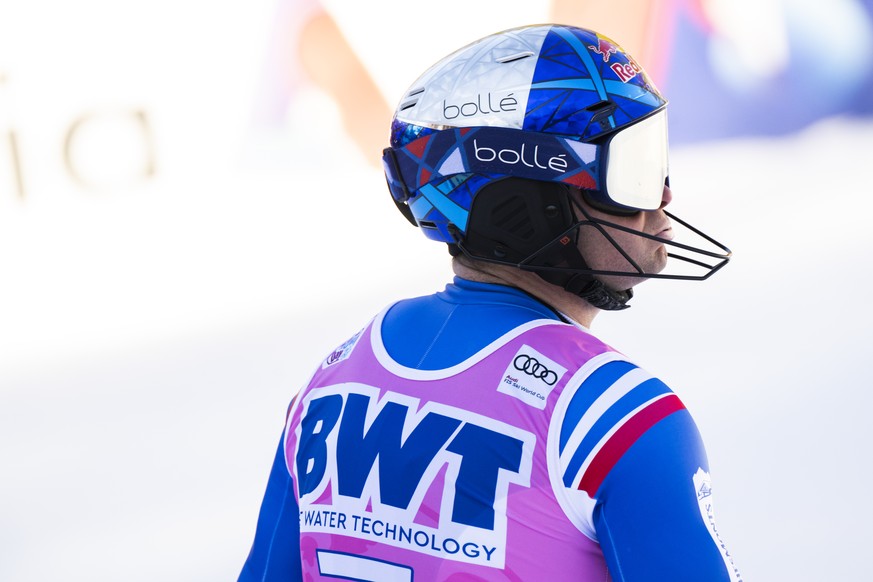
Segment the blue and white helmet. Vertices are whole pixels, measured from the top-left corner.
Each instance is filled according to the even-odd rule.
[[[540,272],[566,260],[566,253],[549,258],[545,249],[576,222],[565,192],[579,188],[588,204],[617,215],[659,209],[668,172],[666,101],[643,70],[618,44],[593,31],[562,25],[536,25],[505,31],[483,38],[447,56],[425,72],[401,98],[391,128],[391,147],[384,149],[383,162],[391,195],[401,212],[430,238],[476,258],[506,263]],[[596,274],[577,260],[573,273]]]
[[[482,186],[506,176],[562,182],[598,193],[603,203],[629,208],[651,209],[659,207],[666,173],[666,101],[635,60],[611,40],[592,31],[567,26],[541,25],[508,30],[482,39],[451,54],[426,71],[405,94],[397,108],[391,131],[391,149],[385,151],[386,174],[395,200],[409,205],[411,212],[428,237],[448,243],[455,242],[447,227],[452,224],[464,234],[472,200]],[[658,120],[650,120],[649,145],[656,143],[658,161],[646,167],[651,176],[630,176],[614,171],[615,179],[649,182],[651,192],[609,182],[608,161],[617,162],[597,140],[659,113]]]

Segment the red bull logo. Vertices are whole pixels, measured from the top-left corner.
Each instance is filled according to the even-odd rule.
[[[638,75],[643,72],[641,67],[632,59],[629,58],[628,64],[616,63],[610,66],[611,69],[623,83],[626,83]]]
[[[611,55],[621,52],[620,48],[607,38],[598,36],[598,46],[590,45],[587,47],[594,52],[602,56],[603,62],[608,63],[610,59]]]

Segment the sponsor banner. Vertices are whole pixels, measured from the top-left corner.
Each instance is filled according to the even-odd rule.
[[[341,535],[381,543],[445,559],[499,568],[504,566],[507,542],[507,504],[510,485],[529,487],[535,435],[510,425],[458,408],[418,399],[363,384],[350,383],[311,390],[304,399],[302,418],[293,432],[296,444],[286,444],[286,461],[295,478],[300,502],[300,531]]]

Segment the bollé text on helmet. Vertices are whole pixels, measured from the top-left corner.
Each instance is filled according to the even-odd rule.
[[[508,112],[517,111],[518,103],[512,92],[500,99],[494,98],[489,91],[483,104],[483,94],[477,94],[475,101],[466,102],[461,104],[448,104],[446,100],[443,101],[443,115],[446,120],[451,120],[460,116],[465,117],[472,117],[480,115],[488,115],[494,113]]]
[[[559,173],[567,172],[568,164],[565,158],[566,154],[560,154],[556,156],[549,156],[544,165],[540,158],[539,145],[534,146],[532,155],[526,150],[527,144],[522,142],[519,150],[508,148],[499,149],[483,146],[478,146],[478,141],[474,138],[473,143],[475,156],[478,161],[485,162],[492,162],[496,160],[507,165],[521,164],[530,168],[549,169]]]

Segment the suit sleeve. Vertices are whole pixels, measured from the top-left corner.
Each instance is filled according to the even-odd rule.
[[[239,582],[296,582],[302,580],[299,534],[299,510],[294,491],[294,482],[287,469],[284,456],[284,432],[273,463],[258,519],[254,542],[239,578]]]
[[[697,429],[688,411],[682,408],[661,419],[635,441],[610,470],[597,493],[593,518],[595,529],[614,582],[641,582],[670,580],[675,582],[705,580],[709,581],[738,582],[742,580],[715,526],[712,508],[712,489],[705,452]]]
[[[557,446],[562,492],[568,513],[582,532],[600,543],[613,582],[698,581],[738,582],[742,580],[715,526],[712,508],[712,489],[707,458],[697,427],[680,399],[661,381],[628,361],[614,359],[592,368],[556,413],[560,429]]]

